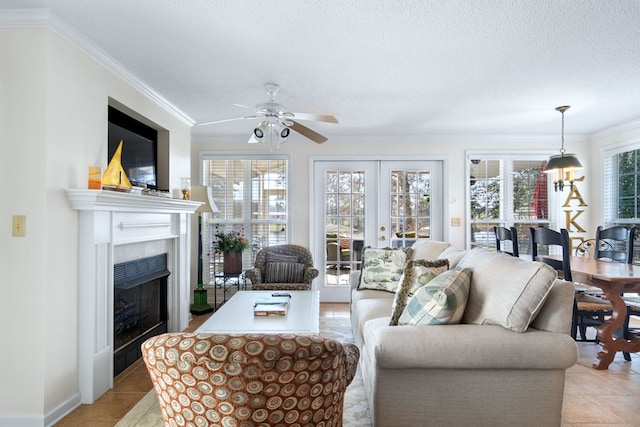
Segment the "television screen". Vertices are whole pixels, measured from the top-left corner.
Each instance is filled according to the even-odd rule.
[[[110,161],[118,146],[120,141],[123,141],[121,163],[132,185],[157,189],[157,131],[150,127],[109,106],[108,141],[108,161]]]

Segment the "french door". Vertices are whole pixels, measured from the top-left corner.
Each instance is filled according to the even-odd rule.
[[[312,249],[314,262],[321,272],[313,286],[321,291],[321,301],[348,302],[350,289],[349,278],[351,271],[360,268],[362,248],[366,246],[379,247],[407,247],[420,238],[443,240],[443,220],[442,161],[375,160],[365,161],[318,160],[314,162],[313,187],[313,210],[314,214]]]

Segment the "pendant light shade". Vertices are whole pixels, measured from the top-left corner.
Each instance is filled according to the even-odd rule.
[[[566,154],[564,146],[564,112],[571,107],[569,106],[561,106],[556,108],[557,111],[561,112],[562,116],[561,139],[562,143],[561,147],[560,154],[551,156],[544,170],[545,173],[554,173],[554,191],[563,191],[565,185],[565,181],[568,181],[570,188],[573,188],[574,178],[574,171],[582,169],[583,167],[575,154]]]

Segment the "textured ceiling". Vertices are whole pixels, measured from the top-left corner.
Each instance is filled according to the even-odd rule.
[[[284,0],[274,1],[240,0],[217,1],[207,0],[0,0],[0,8],[48,8],[197,123],[250,115],[256,103],[268,100],[262,84],[276,81],[282,88],[276,99],[292,111],[334,113],[340,124],[303,122],[326,136],[346,135],[558,135],[561,116],[553,108],[566,104],[573,106],[566,114],[566,134],[588,134],[640,118],[640,0],[385,0]],[[256,121],[241,121],[192,128],[194,140],[225,136],[245,142]]]

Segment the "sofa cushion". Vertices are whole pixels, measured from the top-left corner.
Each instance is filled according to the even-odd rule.
[[[267,262],[265,269],[265,283],[301,283],[303,279],[305,265],[303,263],[293,262]]]
[[[404,325],[431,325],[454,324],[459,323],[463,316],[469,293],[472,271],[467,269],[445,271],[429,282],[415,291],[414,295],[409,299],[404,310],[401,314],[397,324]]]
[[[466,250],[454,246],[450,246],[443,251],[437,258],[440,259],[447,259],[449,262],[449,268],[452,269],[456,268],[459,261],[463,258],[466,253]]]
[[[412,259],[427,259],[432,260],[438,258],[443,251],[450,246],[450,243],[446,242],[437,241],[428,239],[419,239],[410,247],[413,251]]]
[[[556,271],[551,267],[540,262],[533,262],[505,254],[491,252],[485,249],[476,248],[468,251],[456,268],[472,268],[473,274],[468,303],[463,318],[463,323],[480,324],[496,324],[516,332],[524,332],[541,308],[557,275]]]
[[[427,260],[410,260],[406,266],[398,287],[393,301],[390,325],[397,325],[398,320],[406,305],[408,300],[414,295],[415,291],[425,285],[438,275],[448,270],[449,266],[449,261],[445,259],[431,261]]]
[[[379,248],[365,247],[363,253],[362,269],[358,289],[374,289],[395,292],[405,268],[406,263],[411,254],[411,250],[402,248]]]

